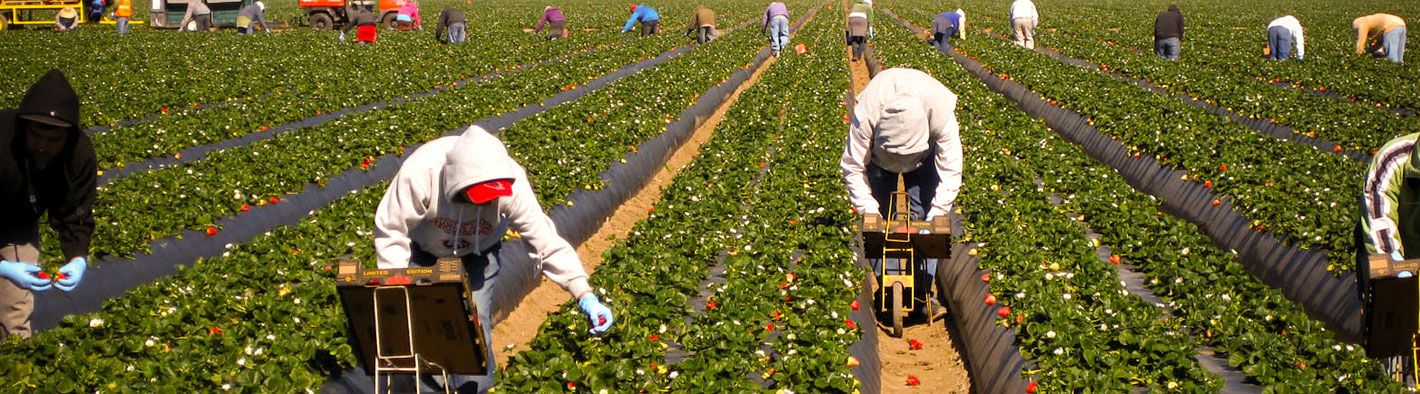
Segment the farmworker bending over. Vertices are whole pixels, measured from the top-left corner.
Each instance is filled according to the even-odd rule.
[[[1407,29],[1403,19],[1394,15],[1380,13],[1357,18],[1353,22],[1353,29],[1357,35],[1356,46],[1357,55],[1370,53],[1378,57],[1385,57],[1390,61],[1398,63],[1402,62],[1407,36]]]
[[[715,27],[715,13],[710,9],[702,5],[698,5],[693,17],[691,21],[685,27],[687,38],[693,32],[697,32],[697,44],[703,44],[715,38],[718,34]]]
[[[18,108],[0,111],[0,148],[5,154],[0,161],[0,246],[0,317],[0,340],[11,334],[25,339],[31,336],[30,317],[34,307],[33,291],[42,291],[54,287],[67,292],[76,288],[85,272],[91,237],[94,231],[92,207],[96,194],[97,176],[96,155],[88,137],[77,125],[79,114],[79,99],[65,76],[58,69],[50,71],[28,90]],[[40,236],[39,219],[47,213],[50,227],[58,234],[60,247],[66,262],[53,278],[38,267]]]
[[[933,43],[936,48],[944,53],[949,51],[951,47],[949,41],[952,36],[960,34],[964,37],[964,28],[963,24],[965,20],[964,10],[958,9],[956,11],[941,13],[935,17],[932,25]]]
[[[1035,30],[1038,25],[1039,17],[1036,7],[1031,0],[1017,0],[1011,4],[1010,13],[1010,17],[1014,34],[1013,38],[1013,42],[1017,45],[1030,49],[1034,49],[1034,38]]]
[[[867,37],[872,36],[872,31],[870,21],[873,13],[871,3],[869,2],[858,2],[853,5],[849,12],[847,26],[848,45],[852,46],[852,53],[851,60],[856,61],[862,57],[865,50]]]
[[[543,14],[535,30],[535,33],[540,33],[544,27],[548,27],[548,39],[553,40],[566,37],[569,35],[566,29],[566,19],[563,13],[557,8],[552,6],[548,6],[544,8]]]
[[[252,4],[245,7],[240,11],[237,18],[236,25],[239,34],[251,34],[256,32],[255,25],[259,24],[267,33],[271,33],[271,29],[268,22],[264,19],[264,3],[261,1],[257,1]]]
[[[356,29],[356,43],[362,44],[374,42],[377,38],[378,24],[377,18],[371,10],[372,6],[362,6],[357,13],[341,32],[339,38],[343,40],[350,29]]]
[[[89,0],[87,9],[88,11],[87,20],[91,23],[96,23],[100,21],[104,12],[106,11],[107,4],[105,0]]]
[[[1156,56],[1162,57],[1171,60],[1179,60],[1181,41],[1184,31],[1184,18],[1177,6],[1172,5],[1165,11],[1157,16],[1154,31]]]
[[[211,9],[202,1],[195,1],[188,4],[186,12],[182,20],[179,24],[180,28],[189,31],[209,31],[211,24]],[[189,28],[189,23],[196,22],[195,28]]]
[[[466,20],[463,12],[459,9],[452,7],[447,7],[440,13],[439,18],[436,22],[436,38],[447,44],[451,44],[464,42],[466,37],[465,24]],[[447,30],[447,36],[443,35],[445,30]]]
[[[422,30],[422,22],[420,18],[418,3],[413,0],[407,0],[401,6],[396,16],[397,30],[401,31],[416,30]]]
[[[1295,45],[1297,61],[1303,60],[1305,52],[1305,42],[1302,27],[1298,19],[1290,15],[1275,19],[1268,24],[1269,58],[1275,60],[1285,60],[1289,59],[1293,45]]]
[[[894,68],[883,71],[870,81],[858,96],[840,165],[852,205],[862,214],[887,217],[892,193],[896,190],[898,174],[902,175],[914,220],[929,220],[949,214],[962,184],[963,155],[955,112],[957,96],[937,80],[925,73],[913,69]],[[936,269],[935,261],[925,259],[915,262],[921,272],[927,272],[924,288],[929,288]],[[935,311],[945,312],[944,308],[934,307]]]
[[[78,12],[72,7],[65,7],[58,12],[56,16],[56,30],[62,32],[68,32],[76,30],[79,26]]]
[[[511,294],[523,294],[538,281],[537,270],[577,298],[581,309],[590,319],[593,333],[607,332],[614,322],[613,313],[592,291],[580,260],[572,246],[558,234],[553,222],[539,204],[523,168],[508,155],[503,143],[480,127],[472,126],[461,135],[439,138],[419,148],[406,159],[380,203],[375,216],[375,243],[379,268],[403,268],[411,265],[431,266],[441,257],[461,257],[468,273],[473,298],[486,343],[491,343],[491,328],[519,302]],[[488,375],[475,377],[463,376],[450,386],[466,390],[473,384],[484,389],[490,387],[495,367],[491,346],[487,353]],[[524,242],[533,253],[514,255],[500,254],[504,236],[510,228],[520,234],[522,239],[508,242]]]
[[[778,56],[780,51],[789,44],[789,13],[785,4],[781,2],[773,2],[768,7],[765,12],[762,24],[761,34],[765,34],[767,30],[771,42],[771,46],[775,56]]]
[[[620,32],[624,33],[630,30],[636,23],[640,23],[640,36],[642,37],[660,33],[660,16],[654,8],[646,5],[632,5],[630,8],[631,15]]]

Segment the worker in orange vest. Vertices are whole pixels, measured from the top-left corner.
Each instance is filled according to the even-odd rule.
[[[115,15],[117,23],[117,33],[121,35],[128,33],[128,23],[132,13],[132,9],[131,0],[118,0],[114,15]]]

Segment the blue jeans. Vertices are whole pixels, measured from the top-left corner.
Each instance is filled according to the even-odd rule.
[[[128,27],[129,17],[116,17],[117,27],[117,33],[121,35],[128,33]]]
[[[454,23],[449,25],[449,30],[447,34],[447,43],[451,44],[464,42],[466,38],[466,29],[464,23]]]
[[[1155,52],[1157,56],[1172,60],[1178,60],[1180,49],[1180,39],[1177,37],[1172,37],[1168,38],[1155,40]]]
[[[780,51],[788,45],[789,41],[789,21],[787,17],[781,16],[776,16],[769,21],[770,38],[772,50],[776,51]]]
[[[931,206],[937,186],[942,182],[936,170],[934,150],[925,157],[921,166],[915,170],[902,175],[912,217],[916,220],[925,220]],[[865,174],[874,199],[879,202],[879,214],[888,220],[888,210],[892,202],[891,195],[896,190],[897,174],[886,170],[870,162],[865,169]],[[937,259],[916,259],[915,270],[928,273],[924,275],[917,275],[914,279],[914,285],[920,293],[930,288],[936,273]],[[869,262],[872,266],[876,275],[885,261],[888,269],[900,269],[901,260],[893,258],[884,259],[876,258],[868,258]]]
[[[491,318],[496,307],[493,303],[494,290],[497,285],[501,266],[501,243],[483,252],[483,255],[469,254],[462,258],[464,269],[468,275],[471,297],[477,308],[477,316],[483,332],[484,343],[488,345],[485,356],[487,370],[484,376],[450,374],[450,385],[458,393],[483,393],[493,386],[496,363],[491,341],[493,324]],[[411,266],[432,266],[438,258],[425,252],[416,243],[412,248]],[[442,376],[426,374],[419,383],[422,392],[432,391],[442,393],[444,385]],[[389,387],[403,391],[413,391],[408,388],[413,375],[399,375],[394,378]]]
[[[1407,36],[1407,31],[1406,26],[1399,26],[1384,34],[1382,38],[1382,45],[1386,52],[1386,58],[1393,62],[1399,63],[1403,62],[1403,58]]]
[[[1286,28],[1281,26],[1270,27],[1268,31],[1270,53],[1269,58],[1275,60],[1286,60],[1290,58],[1293,42],[1293,38],[1290,31]]]
[[[951,37],[956,35],[958,31],[954,28],[944,33],[934,33],[933,46],[940,51],[944,53],[950,53],[951,48],[950,39]]]

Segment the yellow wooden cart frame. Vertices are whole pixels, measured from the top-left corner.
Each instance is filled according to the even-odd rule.
[[[84,6],[82,0],[0,0],[0,31],[6,30],[12,25],[53,25],[55,22],[52,16],[49,18],[33,19],[31,13],[36,10],[57,12],[66,7],[73,7],[78,10],[82,19]],[[117,22],[105,14],[102,20],[97,24],[116,25]],[[140,25],[146,22],[130,18],[129,25]],[[21,11],[26,11],[22,17]]]

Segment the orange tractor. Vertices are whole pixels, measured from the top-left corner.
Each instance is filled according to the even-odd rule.
[[[309,26],[318,30],[329,30],[351,22],[351,18],[357,13],[360,8],[374,5],[378,2],[378,8],[372,11],[378,16],[380,24],[391,30],[395,28],[397,11],[404,5],[405,0],[298,0],[299,5],[307,9]]]

